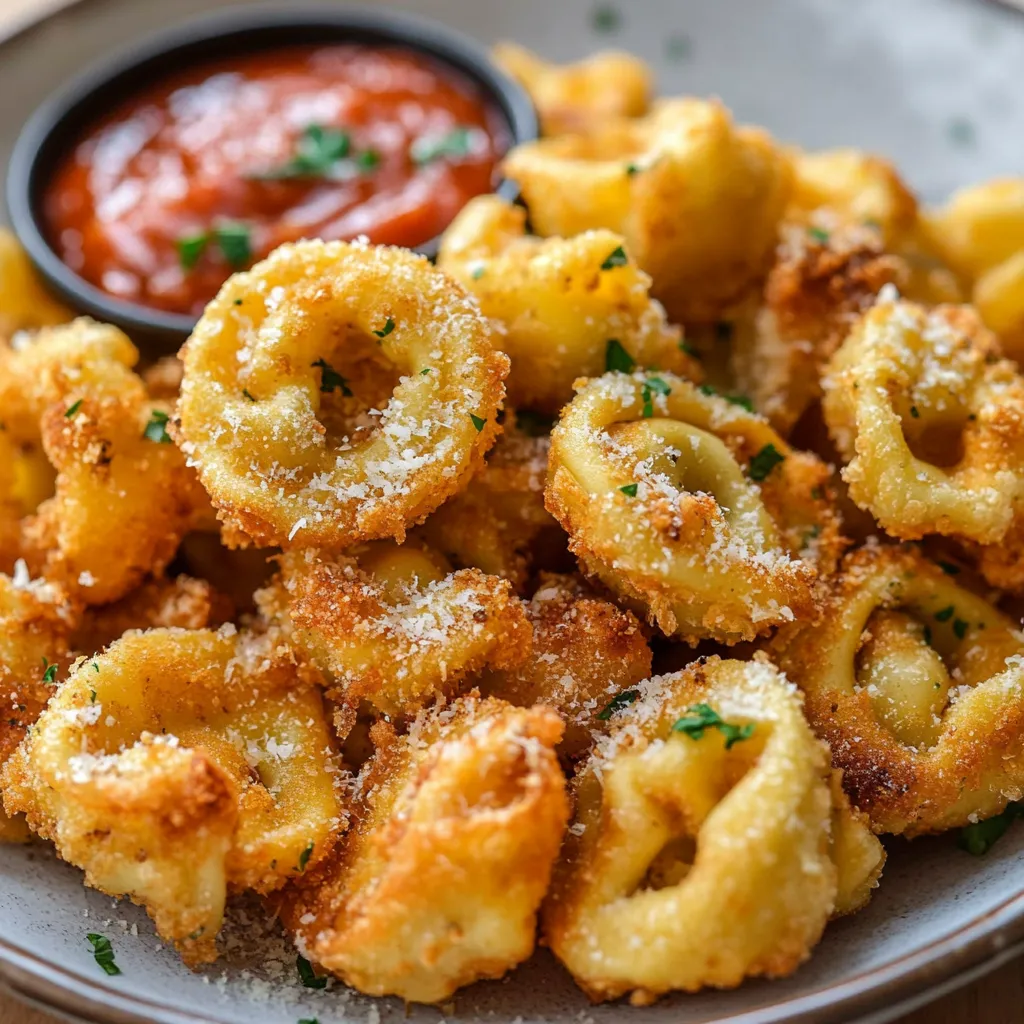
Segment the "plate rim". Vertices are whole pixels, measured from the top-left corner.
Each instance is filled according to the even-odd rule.
[[[886,1021],[981,977],[998,966],[1024,955],[1024,883],[1018,891],[993,908],[963,924],[959,929],[886,963],[861,972],[837,984],[825,986],[784,1001],[734,1014],[707,1024],[845,1024],[869,1017],[874,1022]],[[18,1000],[87,1024],[232,1024],[225,1017],[201,1016],[143,996],[123,994],[95,979],[90,979],[28,951],[0,936],[0,985]],[[108,0],[48,0],[42,10],[25,12],[0,27],[0,68],[4,53],[51,22]],[[1024,14],[1017,0],[991,0],[998,5]]]

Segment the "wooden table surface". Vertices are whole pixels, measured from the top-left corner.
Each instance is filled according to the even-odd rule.
[[[903,1018],[898,1024],[1022,1024],[1024,1020],[1024,961],[1015,961],[971,985]],[[62,0],[0,0],[0,33],[8,24],[20,22],[32,17],[36,11],[52,9],[61,5]],[[18,1001],[0,992],[0,1024],[63,1024],[52,1016],[29,1009]],[[137,0],[137,2],[167,2],[167,0]]]

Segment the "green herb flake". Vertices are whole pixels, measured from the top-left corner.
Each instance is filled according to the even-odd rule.
[[[327,986],[328,980],[327,976],[317,976],[310,962],[300,954],[297,956],[296,963],[298,973],[302,985],[307,988],[321,990]]]
[[[822,500],[824,497],[824,492],[823,487],[817,486],[811,489],[811,496],[812,500]]]
[[[473,129],[466,126],[457,126],[442,136],[422,136],[413,141],[409,153],[414,163],[422,166],[440,159],[455,160],[468,156],[472,150]]]
[[[251,228],[245,223],[238,221],[226,221],[216,227],[214,232],[217,243],[226,261],[234,270],[247,266],[252,260]]]
[[[958,846],[975,856],[985,855],[1002,835],[1003,836],[1015,818],[1024,816],[1024,801],[1010,802],[1002,813],[962,828],[958,841]]]
[[[597,715],[598,720],[607,721],[617,711],[635,702],[640,696],[639,691],[635,690],[625,690],[614,696],[602,710]]]
[[[608,35],[615,32],[621,27],[621,15],[617,8],[609,4],[601,4],[593,10],[591,21],[594,31]]]
[[[364,174],[368,173],[376,169],[382,161],[379,151],[369,148],[357,154],[353,162],[358,171]]]
[[[697,388],[701,393],[707,396],[717,396],[718,394],[717,390],[712,386],[707,384],[702,384]]]
[[[606,271],[615,268],[624,266],[628,264],[628,258],[622,246],[618,246],[612,250],[600,265],[601,271]]]
[[[630,484],[619,487],[619,490],[628,497],[632,498],[636,497],[638,489],[638,483],[632,483]]]
[[[910,406],[910,413],[911,417],[916,419],[920,417],[919,411],[916,406]]]
[[[143,438],[156,443],[172,443],[172,439],[166,428],[170,415],[160,410],[153,409],[143,432]]]
[[[955,612],[955,607],[951,605],[934,614],[934,619],[939,622],[945,622],[950,620],[953,616]]]
[[[636,367],[635,361],[619,340],[615,338],[608,340],[606,347],[606,371],[610,372],[615,371],[626,373],[631,373]]]
[[[697,349],[691,345],[685,340],[680,341],[678,346],[679,350],[691,357],[699,360],[701,357]]]
[[[625,165],[625,172],[627,176],[632,177],[639,173],[641,169],[637,164],[630,162]]]
[[[704,702],[690,707],[685,715],[675,721],[671,728],[672,732],[682,733],[694,740],[701,740],[707,728],[716,728],[725,739],[725,746],[728,751],[735,743],[751,738],[755,730],[755,722],[739,726],[724,721],[716,711]]]
[[[432,368],[426,367],[419,371],[420,375],[428,375],[432,372]]]
[[[479,417],[474,414],[470,413],[470,418],[478,433],[482,431],[486,423],[486,419]]]
[[[737,394],[723,396],[727,402],[741,407],[748,412],[755,413],[755,408],[753,402],[749,397]]]
[[[186,271],[193,269],[205,251],[210,241],[209,232],[204,231],[182,236],[175,241],[180,265]]]
[[[95,703],[97,693],[94,689],[90,689],[89,694],[90,692],[90,703]]]
[[[325,393],[330,393],[339,389],[344,397],[351,397],[353,393],[348,386],[347,379],[340,374],[325,360],[321,358],[313,362],[310,366],[321,369],[321,375],[320,392]]]
[[[386,337],[392,333],[395,327],[395,321],[390,317],[388,317],[383,328],[372,332],[377,338],[382,339]]]
[[[88,933],[86,937],[88,941],[92,946],[95,961],[108,976],[116,976],[122,973],[115,961],[115,955],[109,939],[103,935],[96,933]]]
[[[296,141],[294,156],[281,166],[255,176],[265,180],[283,180],[303,178],[329,177],[341,161],[349,155],[351,148],[351,138],[346,130],[314,123],[307,126]]]
[[[471,278],[474,280],[478,280],[483,277],[486,271],[486,267],[484,265],[480,265],[475,267],[471,273]]]
[[[298,860],[298,872],[304,872],[314,849],[314,841],[310,840],[307,845],[301,853]]]
[[[812,226],[807,229],[808,236],[814,241],[820,244],[827,244],[829,240],[830,236],[829,232],[819,227]]]
[[[778,452],[774,445],[769,443],[756,453],[749,463],[748,474],[751,479],[757,482],[765,480],[776,466],[784,462],[785,456]]]
[[[48,685],[54,685],[58,669],[58,665],[49,663],[47,658],[43,656],[42,661],[43,668],[42,681]]]
[[[303,1018],[298,1020],[297,1024],[320,1024],[319,1019],[317,1018]]]
[[[953,630],[958,639],[963,639],[966,635],[969,625],[966,621],[956,618],[953,623]]]
[[[64,414],[65,418],[69,419],[75,416],[79,411],[83,403],[83,399],[79,399],[68,408]]]
[[[961,571],[960,567],[947,561],[940,561],[937,563],[944,573],[951,576],[957,576]]]
[[[242,298],[237,298],[233,300],[233,304],[236,306],[240,306],[244,303]]]
[[[91,665],[93,669],[96,673],[100,673],[100,668],[98,664],[99,663],[93,662]]]

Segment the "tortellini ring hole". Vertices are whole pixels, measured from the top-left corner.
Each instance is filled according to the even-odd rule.
[[[642,890],[659,890],[672,887],[684,881],[692,868],[696,857],[697,839],[688,833],[670,838],[648,867],[646,875],[638,888]]]
[[[951,468],[961,463],[965,454],[963,431],[967,422],[966,414],[948,410],[939,415],[929,413],[914,405],[902,419],[904,437],[908,447],[915,458],[921,461],[940,468]]]
[[[366,545],[353,552],[363,570],[372,575],[381,586],[384,598],[390,604],[398,605],[407,599],[411,590],[423,590],[433,583],[440,583],[451,571],[451,567],[440,554],[411,544],[399,547],[389,542],[374,542]]]

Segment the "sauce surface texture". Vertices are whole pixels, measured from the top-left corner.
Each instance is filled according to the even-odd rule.
[[[132,98],[89,132],[58,168],[43,200],[50,241],[66,264],[95,286],[116,297],[166,311],[198,315],[230,273],[250,265],[284,242],[305,238],[351,239],[364,234],[373,242],[416,247],[440,233],[469,198],[492,190],[495,166],[509,145],[505,124],[474,84],[452,69],[407,50],[335,45],[253,53],[199,67],[166,79]]]

